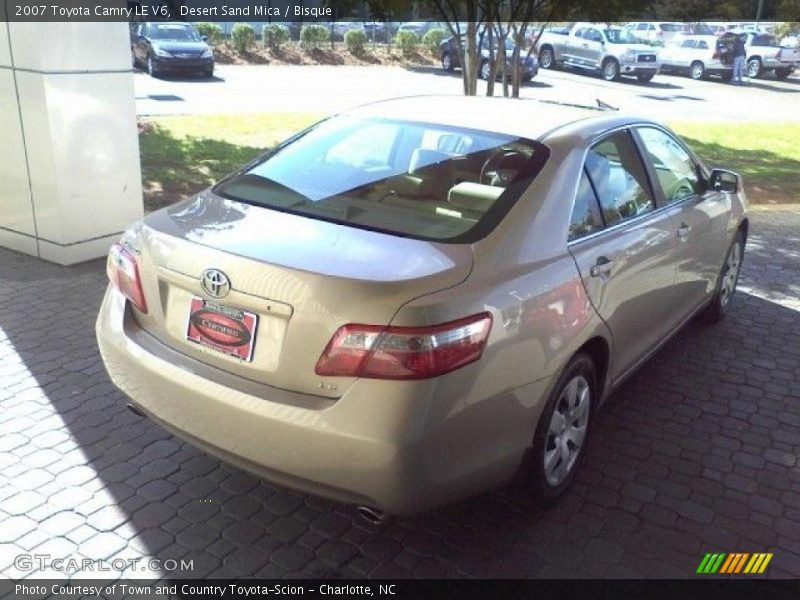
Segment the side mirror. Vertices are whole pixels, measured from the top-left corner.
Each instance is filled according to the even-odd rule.
[[[202,41],[207,43],[209,38],[208,37],[207,35],[200,36]]]
[[[740,177],[735,173],[721,169],[713,169],[709,178],[709,186],[711,190],[732,193],[736,193],[739,191],[740,183]]]

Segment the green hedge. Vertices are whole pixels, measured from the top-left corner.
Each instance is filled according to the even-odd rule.
[[[330,40],[330,33],[327,27],[320,25],[309,25],[302,28],[300,34],[300,39],[301,47],[306,50],[315,49],[319,48],[321,44],[322,44]]]
[[[344,40],[346,47],[350,54],[358,56],[364,54],[367,42],[368,41],[366,32],[362,29],[352,29],[344,33]]]
[[[220,43],[224,36],[222,28],[217,23],[203,22],[199,22],[194,24],[201,36],[206,36],[209,44],[215,45]]]
[[[416,32],[407,30],[400,30],[395,36],[394,40],[397,47],[403,55],[408,56],[412,54],[417,48],[420,42],[420,37]]]
[[[439,46],[446,36],[446,32],[440,28],[434,28],[426,32],[422,39],[422,43],[428,50],[432,54],[438,56],[439,50]]]
[[[246,23],[238,23],[234,25],[231,34],[231,40],[236,51],[240,54],[244,54],[252,48],[255,42],[255,33],[253,27]]]
[[[267,25],[263,29],[262,34],[263,44],[273,50],[280,50],[284,45],[290,41],[290,32],[287,26],[276,23]]]

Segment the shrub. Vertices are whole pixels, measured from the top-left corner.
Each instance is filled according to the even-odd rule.
[[[262,34],[263,44],[273,50],[280,50],[290,39],[290,32],[287,26],[282,24],[275,23],[264,26]]]
[[[253,46],[255,39],[255,34],[253,29],[249,24],[243,23],[238,23],[234,25],[231,34],[231,40],[236,51],[240,54],[244,54]]]
[[[439,50],[439,46],[445,37],[446,35],[445,30],[438,28],[433,28],[426,32],[422,39],[422,43],[429,51],[432,55],[438,55]]]
[[[363,55],[364,53],[367,41],[367,33],[362,29],[353,29],[345,32],[344,36],[344,40],[347,50],[353,55]]]
[[[320,45],[330,39],[330,33],[327,27],[320,25],[309,25],[302,28],[300,34],[300,39],[301,47],[307,50],[319,48]]]
[[[413,54],[420,42],[420,37],[416,32],[408,30],[400,30],[395,37],[395,44],[402,54],[406,56]]]
[[[194,24],[195,26],[201,36],[206,36],[209,44],[215,45],[220,43],[223,38],[223,31],[219,24],[207,22],[199,22]]]

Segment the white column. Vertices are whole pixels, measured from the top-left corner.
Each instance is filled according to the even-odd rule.
[[[62,264],[71,264],[103,256],[125,228],[143,215],[139,151],[127,23],[0,23],[0,223],[0,245]]]

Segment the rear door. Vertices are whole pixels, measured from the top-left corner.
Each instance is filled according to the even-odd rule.
[[[683,315],[686,316],[704,302],[714,290],[724,252],[725,233],[730,213],[730,200],[727,194],[708,189],[705,177],[700,166],[678,140],[666,131],[652,126],[640,126],[634,130],[642,145],[645,161],[653,179],[658,203],[667,207],[675,222],[677,240],[676,263],[676,283]]]
[[[673,287],[675,275],[674,255],[675,247],[674,224],[667,211],[657,209],[652,189],[643,163],[631,132],[626,129],[615,132],[594,143],[588,152],[575,203],[569,248],[575,260],[586,290],[597,312],[610,328],[614,343],[614,360],[610,368],[612,377],[617,378],[630,368],[671,331],[679,319]]]

